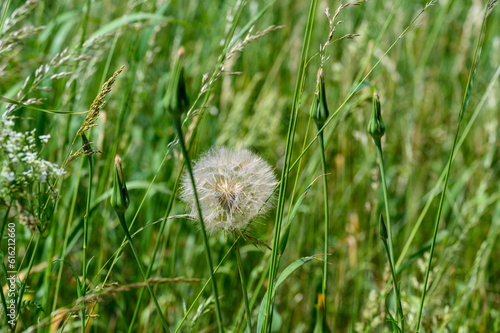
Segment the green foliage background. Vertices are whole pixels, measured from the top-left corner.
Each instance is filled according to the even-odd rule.
[[[121,154],[131,198],[126,220],[136,219],[133,231],[162,218],[182,163],[179,148],[168,146],[176,138],[172,122],[162,103],[178,47],[185,47],[185,69],[190,97],[193,102],[202,87],[202,75],[214,72],[229,25],[237,10],[237,1],[38,1],[12,28],[0,33],[2,40],[12,39],[12,32],[25,27],[40,27],[0,55],[0,96],[25,103],[31,98],[40,99],[39,109],[87,111],[103,83],[122,65],[126,67],[115,83],[89,139],[100,153],[95,155],[94,184],[89,236],[89,277],[92,289],[101,284],[110,266],[106,262],[119,247],[124,235],[109,201],[114,155]],[[351,99],[325,131],[330,206],[328,324],[333,332],[386,332],[391,327],[384,323],[384,288],[389,276],[385,254],[378,238],[378,217],[384,206],[374,144],[366,132],[371,110],[371,86],[380,94],[386,134],[383,140],[396,258],[400,255],[448,159],[486,1],[446,0],[432,5],[375,69],[362,89]],[[500,210],[499,118],[498,81],[487,95],[486,91],[500,65],[500,13],[495,8],[488,19],[485,43],[463,128],[472,125],[454,161],[439,232],[430,288],[423,317],[424,332],[492,332],[500,328],[499,244],[497,238]],[[279,176],[309,3],[289,0],[274,2],[254,26],[253,35],[273,25],[282,27],[248,44],[232,58],[209,94],[208,107],[197,117],[202,117],[191,153],[193,159],[214,145],[250,149],[269,161]],[[73,307],[77,298],[73,272],[65,265],[57,296],[55,292],[59,264],[52,261],[62,257],[81,274],[83,220],[89,174],[83,157],[66,166],[67,173],[58,185],[61,197],[46,225],[38,250],[34,255],[32,233],[19,224],[17,238],[21,275],[32,256],[35,264],[28,278],[30,308],[23,308],[19,331],[50,317],[53,310]],[[329,47],[325,70],[327,97],[330,110],[335,110],[425,5],[425,1],[371,1],[342,10],[334,39],[350,33],[360,36],[335,42]],[[169,324],[175,328],[208,277],[201,235],[195,222],[184,219],[170,219],[163,235],[158,235],[159,222],[144,229],[133,239],[145,263],[154,262],[153,277],[201,278],[201,282],[160,284],[154,289]],[[281,285],[276,298],[276,330],[282,332],[310,332],[315,325],[317,294],[321,288],[322,264],[315,260],[301,267]],[[282,268],[301,257],[323,253],[322,187],[320,180],[310,188],[292,223],[289,242],[281,264]],[[61,166],[86,115],[58,115],[20,107],[14,113],[19,131],[37,128],[37,134],[52,134],[40,155]],[[414,323],[419,303],[427,252],[438,202],[434,197],[406,256],[399,276],[408,323]],[[294,160],[300,153],[304,138],[308,142],[315,136],[316,127],[307,128],[319,64],[318,47],[328,39],[329,27],[324,11],[327,6],[335,13],[337,1],[319,1],[295,138]],[[134,289],[106,296],[96,308],[90,332],[127,331],[139,291]],[[225,327],[236,332],[244,310],[235,257],[231,254],[216,274]],[[249,244],[241,248],[249,284],[249,298],[256,297],[255,316],[268,282],[260,279],[271,252],[265,247]],[[180,331],[216,331],[215,315],[209,287]],[[107,282],[125,285],[142,281],[130,249],[126,247]],[[304,156],[296,187],[297,196],[321,174],[319,148],[315,144]],[[162,328],[147,292],[134,331],[155,332]],[[272,244],[273,213],[254,222],[251,236]],[[244,27],[268,2],[247,0],[235,32]],[[219,263],[233,239],[221,234],[210,238],[214,263]],[[36,89],[32,85],[38,67],[49,63],[49,68]],[[69,57],[59,68],[49,62],[67,47]],[[163,237],[157,258],[150,257],[156,238]],[[185,214],[185,205],[176,201],[171,215]],[[66,323],[67,332],[78,328],[79,321],[73,318]],[[22,3],[11,1],[6,17]],[[51,74],[71,72],[59,79],[51,79]],[[481,108],[476,119],[471,116],[479,104]],[[188,120],[184,132],[193,132]],[[8,221],[20,218],[13,212]]]

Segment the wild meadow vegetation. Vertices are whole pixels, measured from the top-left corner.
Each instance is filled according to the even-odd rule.
[[[500,152],[500,14],[494,0],[449,0],[291,1],[246,0],[220,1],[1,0],[0,9],[0,196],[1,282],[0,332],[500,332]]]

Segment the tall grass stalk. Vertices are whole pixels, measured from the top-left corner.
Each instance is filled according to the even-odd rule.
[[[451,151],[448,159],[446,172],[442,191],[434,225],[430,254],[425,275],[421,299],[417,318],[416,333],[418,333],[420,329],[421,319],[427,290],[427,286],[429,278],[436,241],[437,234],[439,229],[439,224],[450,173],[454,155],[457,144],[462,121],[469,102],[476,73],[486,32],[486,23],[488,14],[493,8],[496,1],[494,0],[490,0],[486,6],[483,16],[481,27],[475,48],[474,55],[465,90],[460,111],[458,117],[458,122]]]
[[[212,276],[208,278],[208,279],[195,298],[192,303],[190,307],[188,308],[183,317],[179,323],[174,333],[178,333],[186,320],[188,316],[193,309],[199,299],[202,295],[204,291],[211,282],[212,280]],[[218,271],[221,266],[226,259],[233,250],[239,240],[239,238],[242,236],[238,236],[233,243],[214,270],[214,274]]]
[[[386,179],[384,161],[381,140],[385,133],[385,127],[381,113],[381,104],[377,93],[373,93],[373,100],[372,115],[367,129],[373,140],[375,145],[379,163],[380,177],[382,181],[382,185],[387,222],[387,229],[381,215],[380,219],[381,238],[387,250],[389,264],[391,268],[391,272],[395,272],[394,266],[394,259],[392,238],[392,226],[390,218],[390,213]],[[395,279],[396,275],[395,273],[393,275],[394,297],[394,304],[396,317],[396,321],[401,327],[401,331],[404,331],[404,320],[403,311],[402,311],[397,279]]]
[[[143,278],[146,284],[146,287],[152,298],[162,323],[163,329],[168,332],[170,331],[162,310],[152,289],[148,282],[147,277],[143,269],[143,265],[138,253],[137,249],[134,244],[126,223],[124,213],[117,213],[120,223],[125,233],[135,258],[140,271]]]
[[[211,253],[205,226],[203,219],[203,215],[199,203],[197,191],[190,160],[185,144],[184,139],[180,117],[175,115],[172,115],[174,125],[179,141],[184,158],[187,171],[191,180],[197,208],[199,221],[200,223],[205,249],[206,259],[210,274],[211,278],[213,291],[215,300],[216,315],[219,329],[220,333],[224,333],[223,325],[222,316],[219,303],[217,286],[216,281],[214,276],[214,272]]]
[[[200,92],[193,103],[191,108],[187,113],[188,115],[192,113],[195,107],[202,96],[205,96],[199,109],[204,110],[209,100],[209,94],[205,93],[210,90],[220,75],[221,66],[230,49],[237,41],[240,38],[251,29],[252,25],[266,12],[275,1],[272,1],[251,20],[239,33],[235,38],[230,38],[236,29],[243,7],[245,3],[241,2],[238,8],[238,14],[232,21],[231,29],[226,36],[222,54],[219,58],[216,65],[205,91]],[[161,170],[172,147],[168,146],[165,156],[148,188],[130,225],[129,229],[133,226],[145,201],[149,194],[150,190]],[[103,283],[104,285],[109,278],[110,274],[128,240],[124,239],[120,247],[119,251],[115,252],[111,266],[104,279]],[[190,147],[196,136],[196,134],[201,118],[202,120],[203,112],[198,117],[191,136],[189,146]]]
[[[121,158],[116,154],[115,161],[115,169],[113,181],[113,190],[111,198],[111,205],[117,214],[121,226],[124,231],[135,258],[141,274],[148,290],[152,298],[158,313],[162,322],[163,329],[168,332],[170,332],[162,310],[144,272],[143,265],[138,252],[134,244],[125,219],[125,212],[127,209],[130,201],[126,184],[123,174],[122,163]]]
[[[83,148],[87,155],[88,159],[88,184],[86,204],[86,209],[84,218],[83,231],[82,265],[82,295],[84,298],[86,294],[87,284],[87,255],[88,233],[88,229],[90,214],[90,209],[92,194],[93,165],[92,158],[93,153],[86,135],[83,132],[81,135],[83,142]],[[84,303],[82,303],[81,318],[81,322],[82,326],[81,329],[82,333],[85,333],[86,323],[86,308]]]
[[[433,189],[428,195],[428,199],[421,211],[401,252],[396,263],[396,271],[400,269],[413,241],[417,235],[420,227],[431,205],[436,194],[440,188],[445,176],[447,169],[447,165],[445,165],[436,184]],[[493,88],[495,83],[500,76],[500,66],[498,66],[486,90],[466,126],[459,139],[455,150],[458,151],[461,147],[465,140],[479,114],[486,102],[489,94]],[[453,157],[453,160],[456,156],[456,153]]]
[[[398,285],[398,280],[396,279],[394,259],[392,228],[387,190],[387,187],[385,171],[382,148],[380,140],[376,140],[375,142],[379,163],[380,175],[382,183],[384,202],[387,220],[387,232],[388,236],[386,241],[383,242],[385,247],[387,247],[388,251],[388,258],[391,269],[393,280],[396,320],[400,323],[402,332],[404,332],[404,318],[403,311],[401,305],[400,295]]]
[[[154,247],[150,262],[147,268],[146,273],[146,278],[149,278],[152,270],[162,237],[168,220],[167,219],[170,213],[174,203],[175,199],[175,194],[179,184],[181,177],[181,173],[183,169],[182,166],[178,175],[172,188],[172,193],[168,202],[158,234]],[[144,288],[142,288],[139,294],[135,310],[129,328],[128,332],[132,332],[137,315],[138,315],[144,291]]]
[[[312,0],[310,6],[309,11],[302,48],[298,74],[293,97],[285,149],[283,165],[277,203],[277,210],[274,228],[272,250],[270,261],[270,267],[268,281],[268,290],[265,309],[265,315],[263,329],[267,331],[271,331],[273,306],[274,301],[273,296],[274,283],[277,276],[279,261],[278,255],[279,243],[281,233],[282,221],[284,212],[285,198],[288,180],[288,169],[292,154],[293,148],[293,139],[297,122],[298,110],[300,103],[301,88],[305,78],[305,71],[307,63],[308,52],[312,33],[317,5],[317,0]]]
[[[10,5],[11,0],[6,0],[6,1],[3,6],[2,10],[2,14],[0,22],[0,37],[3,33],[3,28],[7,15],[8,10]]]
[[[346,97],[339,107],[330,115],[323,126],[318,130],[318,134],[322,133],[333,119],[342,111],[354,95],[358,93],[361,86],[363,85],[373,72],[396,45],[410,30],[421,15],[431,6],[437,1],[435,0],[430,2],[412,19],[408,25],[398,37],[386,50],[379,58],[376,62],[364,76],[356,86],[352,89],[350,94]],[[303,149],[299,155],[287,170],[287,174],[292,171],[297,164],[302,158],[305,154],[310,148],[318,139],[318,135],[311,140],[307,146]],[[281,189],[281,182],[280,184],[279,184]]]
[[[322,332],[325,330],[327,313],[327,302],[328,250],[329,215],[328,200],[327,171],[325,151],[324,133],[322,132],[318,134],[318,139],[320,150],[320,154],[323,176],[323,184],[324,228],[324,254],[323,267],[322,290],[322,296],[318,301],[318,309],[319,319],[316,325],[315,331]],[[315,122],[318,130],[322,127],[329,114],[326,95],[324,74],[323,67],[323,60],[317,76],[317,86],[315,96],[313,100],[312,118]],[[324,54],[322,60],[326,57]]]
[[[394,287],[396,314],[396,322],[392,322],[393,326],[394,332],[405,332],[404,323],[404,317],[403,310],[401,302],[400,293],[397,281],[396,272],[393,259],[391,259],[391,254],[388,240],[389,238],[388,234],[389,234],[388,228],[386,227],[382,213],[379,220],[380,238],[382,241],[386,254],[388,258],[390,269],[393,281]]]
[[[33,249],[31,255],[26,272],[25,276],[23,280],[20,285],[17,305],[16,309],[21,309],[21,306],[28,279],[31,271],[33,267],[35,257],[39,248],[41,238],[42,238],[39,232],[36,232],[36,241]],[[23,325],[23,328],[27,328],[25,324],[24,320],[20,311],[18,310],[16,320],[16,326],[17,326],[17,320],[20,319]],[[22,265],[22,262],[19,266],[17,275],[19,275],[19,271]],[[16,327],[15,327],[11,330],[15,331]],[[33,234],[32,238],[35,237],[35,234]],[[30,243],[31,245],[31,240]],[[23,260],[24,262],[24,257]]]
[[[250,306],[247,293],[247,286],[245,281],[245,277],[243,265],[241,258],[240,249],[240,248],[237,243],[234,248],[236,257],[239,274],[242,291],[247,319],[246,318],[248,330],[249,333],[252,332],[252,322],[251,317],[252,319],[251,313]],[[235,238],[237,238],[237,235],[235,235]]]
[[[328,194],[327,177],[326,178],[327,173],[325,151],[325,146],[324,142],[323,133],[319,133],[319,140],[321,160],[323,176],[323,188],[324,210],[324,254],[322,286],[323,302],[323,320],[326,321],[327,313],[327,296],[328,274],[328,243],[329,221]]]

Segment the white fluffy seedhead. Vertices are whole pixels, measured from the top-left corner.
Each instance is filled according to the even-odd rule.
[[[240,231],[246,228],[250,221],[259,215],[264,214],[272,204],[272,198],[268,199],[272,194],[277,183],[276,178],[270,166],[261,158],[248,150],[232,151],[223,146],[219,148],[213,148],[200,157],[193,167],[193,173],[200,205],[206,229],[210,233],[214,233],[219,230],[223,230],[227,232]],[[191,217],[198,218],[194,193],[189,175],[187,173],[183,175],[181,199],[189,205]]]

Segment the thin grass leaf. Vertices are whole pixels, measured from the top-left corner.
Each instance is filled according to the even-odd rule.
[[[275,294],[278,287],[282,283],[298,268],[310,261],[318,258],[308,256],[310,257],[303,257],[296,260],[286,267],[273,285],[272,294]],[[262,332],[264,325],[266,313],[266,309],[265,302],[267,298],[268,291],[267,290],[260,305],[259,310],[257,329],[257,332]]]

